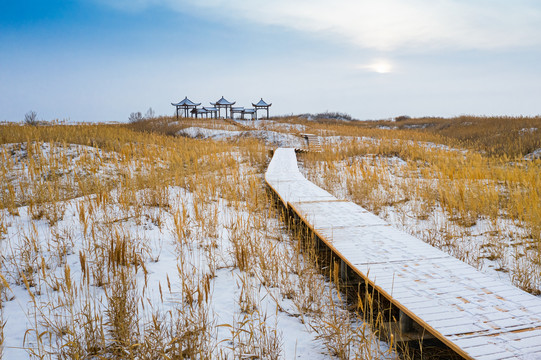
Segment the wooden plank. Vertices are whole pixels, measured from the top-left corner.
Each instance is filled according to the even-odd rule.
[[[278,192],[280,197],[286,204],[289,208],[289,203],[307,201],[309,202],[318,201],[338,200],[333,196],[324,190],[305,180],[297,180],[285,181],[279,180],[281,181],[271,181],[270,183],[274,191]]]
[[[488,357],[492,359],[501,359],[502,354],[502,350],[495,346],[491,343],[486,343],[480,346],[472,347],[468,347],[467,350],[469,354],[473,357],[477,358],[484,357]],[[507,355],[503,354],[505,356],[509,356],[514,354],[506,351]]]
[[[297,203],[292,201],[290,205],[296,212],[304,218],[316,229],[328,229],[348,227],[376,225],[387,225],[387,223],[380,218],[370,213],[366,210],[359,206],[350,202],[337,202],[332,204],[315,202],[305,203]]]
[[[295,153],[290,149],[277,149],[266,175],[267,183],[319,238],[355,272],[416,322],[462,356],[469,359],[502,359],[511,358],[525,359],[541,354],[541,299],[491,277],[416,238],[391,227],[379,218],[353,203],[339,200],[302,177],[296,164]]]

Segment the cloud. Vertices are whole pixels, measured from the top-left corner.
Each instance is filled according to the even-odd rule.
[[[314,33],[337,41],[346,42],[362,47],[385,51],[406,48],[498,49],[521,46],[533,46],[541,44],[541,31],[538,26],[541,22],[541,7],[536,0],[337,0],[249,0],[135,0],[111,0],[106,3],[117,7],[129,9],[159,5],[166,6],[177,11],[189,13],[194,11],[213,16],[246,20],[256,23],[280,26],[301,31]]]

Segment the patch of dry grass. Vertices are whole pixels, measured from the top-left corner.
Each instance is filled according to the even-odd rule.
[[[7,301],[8,285],[26,289],[30,303],[26,312],[31,325],[26,332],[24,345],[29,355],[34,357],[155,359],[160,358],[198,358],[203,359],[254,356],[273,359],[283,357],[282,336],[274,315],[262,307],[262,296],[271,297],[278,312],[286,312],[284,302],[294,303],[294,317],[301,318],[326,346],[330,354],[341,358],[392,353],[364,328],[349,325],[363,320],[341,307],[336,290],[316,268],[316,259],[280,226],[263,185],[262,174],[268,160],[268,149],[257,140],[241,139],[231,143],[170,137],[158,118],[155,123],[124,125],[25,126],[5,125],[0,136],[1,152],[0,185],[1,195],[0,240],[8,251],[0,255],[0,270],[7,280],[0,282],[0,303]],[[222,268],[237,272],[239,293],[236,303],[240,310],[232,322],[218,324],[211,305],[214,279]],[[177,261],[176,274],[152,284],[149,268],[163,259],[160,241],[171,241]],[[27,215],[30,223],[15,230],[10,221]],[[219,329],[229,329],[228,341],[217,343]],[[145,232],[149,227],[162,235],[148,239]],[[72,224],[66,224],[64,218],[75,218]],[[232,126],[218,121],[215,126]],[[159,302],[151,292],[159,292]]]
[[[328,144],[323,153],[305,155],[305,168],[310,179],[330,191],[347,197],[371,211],[385,217],[390,215],[389,211],[396,213],[391,220],[430,243],[477,267],[483,266],[483,259],[497,260],[500,265],[499,270],[509,272],[513,283],[527,291],[537,294],[541,288],[541,283],[538,275],[541,262],[541,160],[511,160],[504,156],[494,156],[473,151],[463,151],[410,140],[399,140],[400,136],[393,136],[395,130],[386,130],[387,135],[380,139],[369,138],[345,140],[338,144]],[[472,235],[477,224],[486,229],[478,237],[483,238],[484,244],[479,244]],[[411,227],[414,223],[422,224],[420,232]]]

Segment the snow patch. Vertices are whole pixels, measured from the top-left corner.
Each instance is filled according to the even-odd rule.
[[[204,139],[229,140],[241,137],[253,137],[262,140],[268,145],[280,147],[296,147],[298,148],[303,147],[305,140],[294,135],[281,133],[276,131],[262,130],[235,131],[223,130],[209,129],[197,127],[188,127],[177,132],[177,135],[195,138]]]
[[[540,148],[528,154],[523,158],[526,160],[528,160],[541,159],[541,148]]]
[[[530,133],[530,134],[535,132],[539,129],[535,128],[521,128],[523,129],[519,130],[519,133],[522,135]]]

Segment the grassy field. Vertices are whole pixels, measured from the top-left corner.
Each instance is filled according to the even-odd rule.
[[[158,119],[151,122],[128,125],[71,125],[37,126],[3,125],[0,137],[1,150],[0,279],[0,358],[46,358],[199,359],[258,358],[372,358],[393,357],[397,345],[381,342],[378,333],[370,329],[360,313],[347,310],[336,287],[318,266],[316,257],[288,228],[266,193],[262,177],[269,159],[269,147],[259,140],[244,136],[232,141],[201,140],[171,136],[172,130],[196,125],[225,130],[238,127],[224,121],[176,123],[170,119]]]
[[[318,124],[312,128],[314,133],[328,134],[323,153],[310,153],[303,158],[307,176],[322,187],[354,201],[422,239],[479,268],[491,267],[498,271],[507,273],[512,283],[531,293],[540,294],[541,285],[541,160],[527,156],[541,147],[541,118],[468,118],[464,117],[455,119],[413,119],[396,122]]]
[[[421,357],[392,342],[382,342],[378,319],[364,304],[347,304],[332,266],[321,264],[318,255],[287,222],[267,194],[262,177],[269,160],[269,150],[281,144],[304,147],[303,133],[317,134],[324,147],[321,153],[306,153],[299,159],[306,177],[339,197],[348,198],[434,246],[534,294],[541,293],[541,160],[527,155],[541,148],[541,118],[505,118],[407,119],[399,121],[364,122],[284,117],[265,122],[177,119],[163,117],[130,124],[23,126],[16,124],[0,125],[0,358],[124,358],[138,359],[211,358],[372,358]],[[191,128],[211,129],[213,138],[176,136],[179,131]]]

